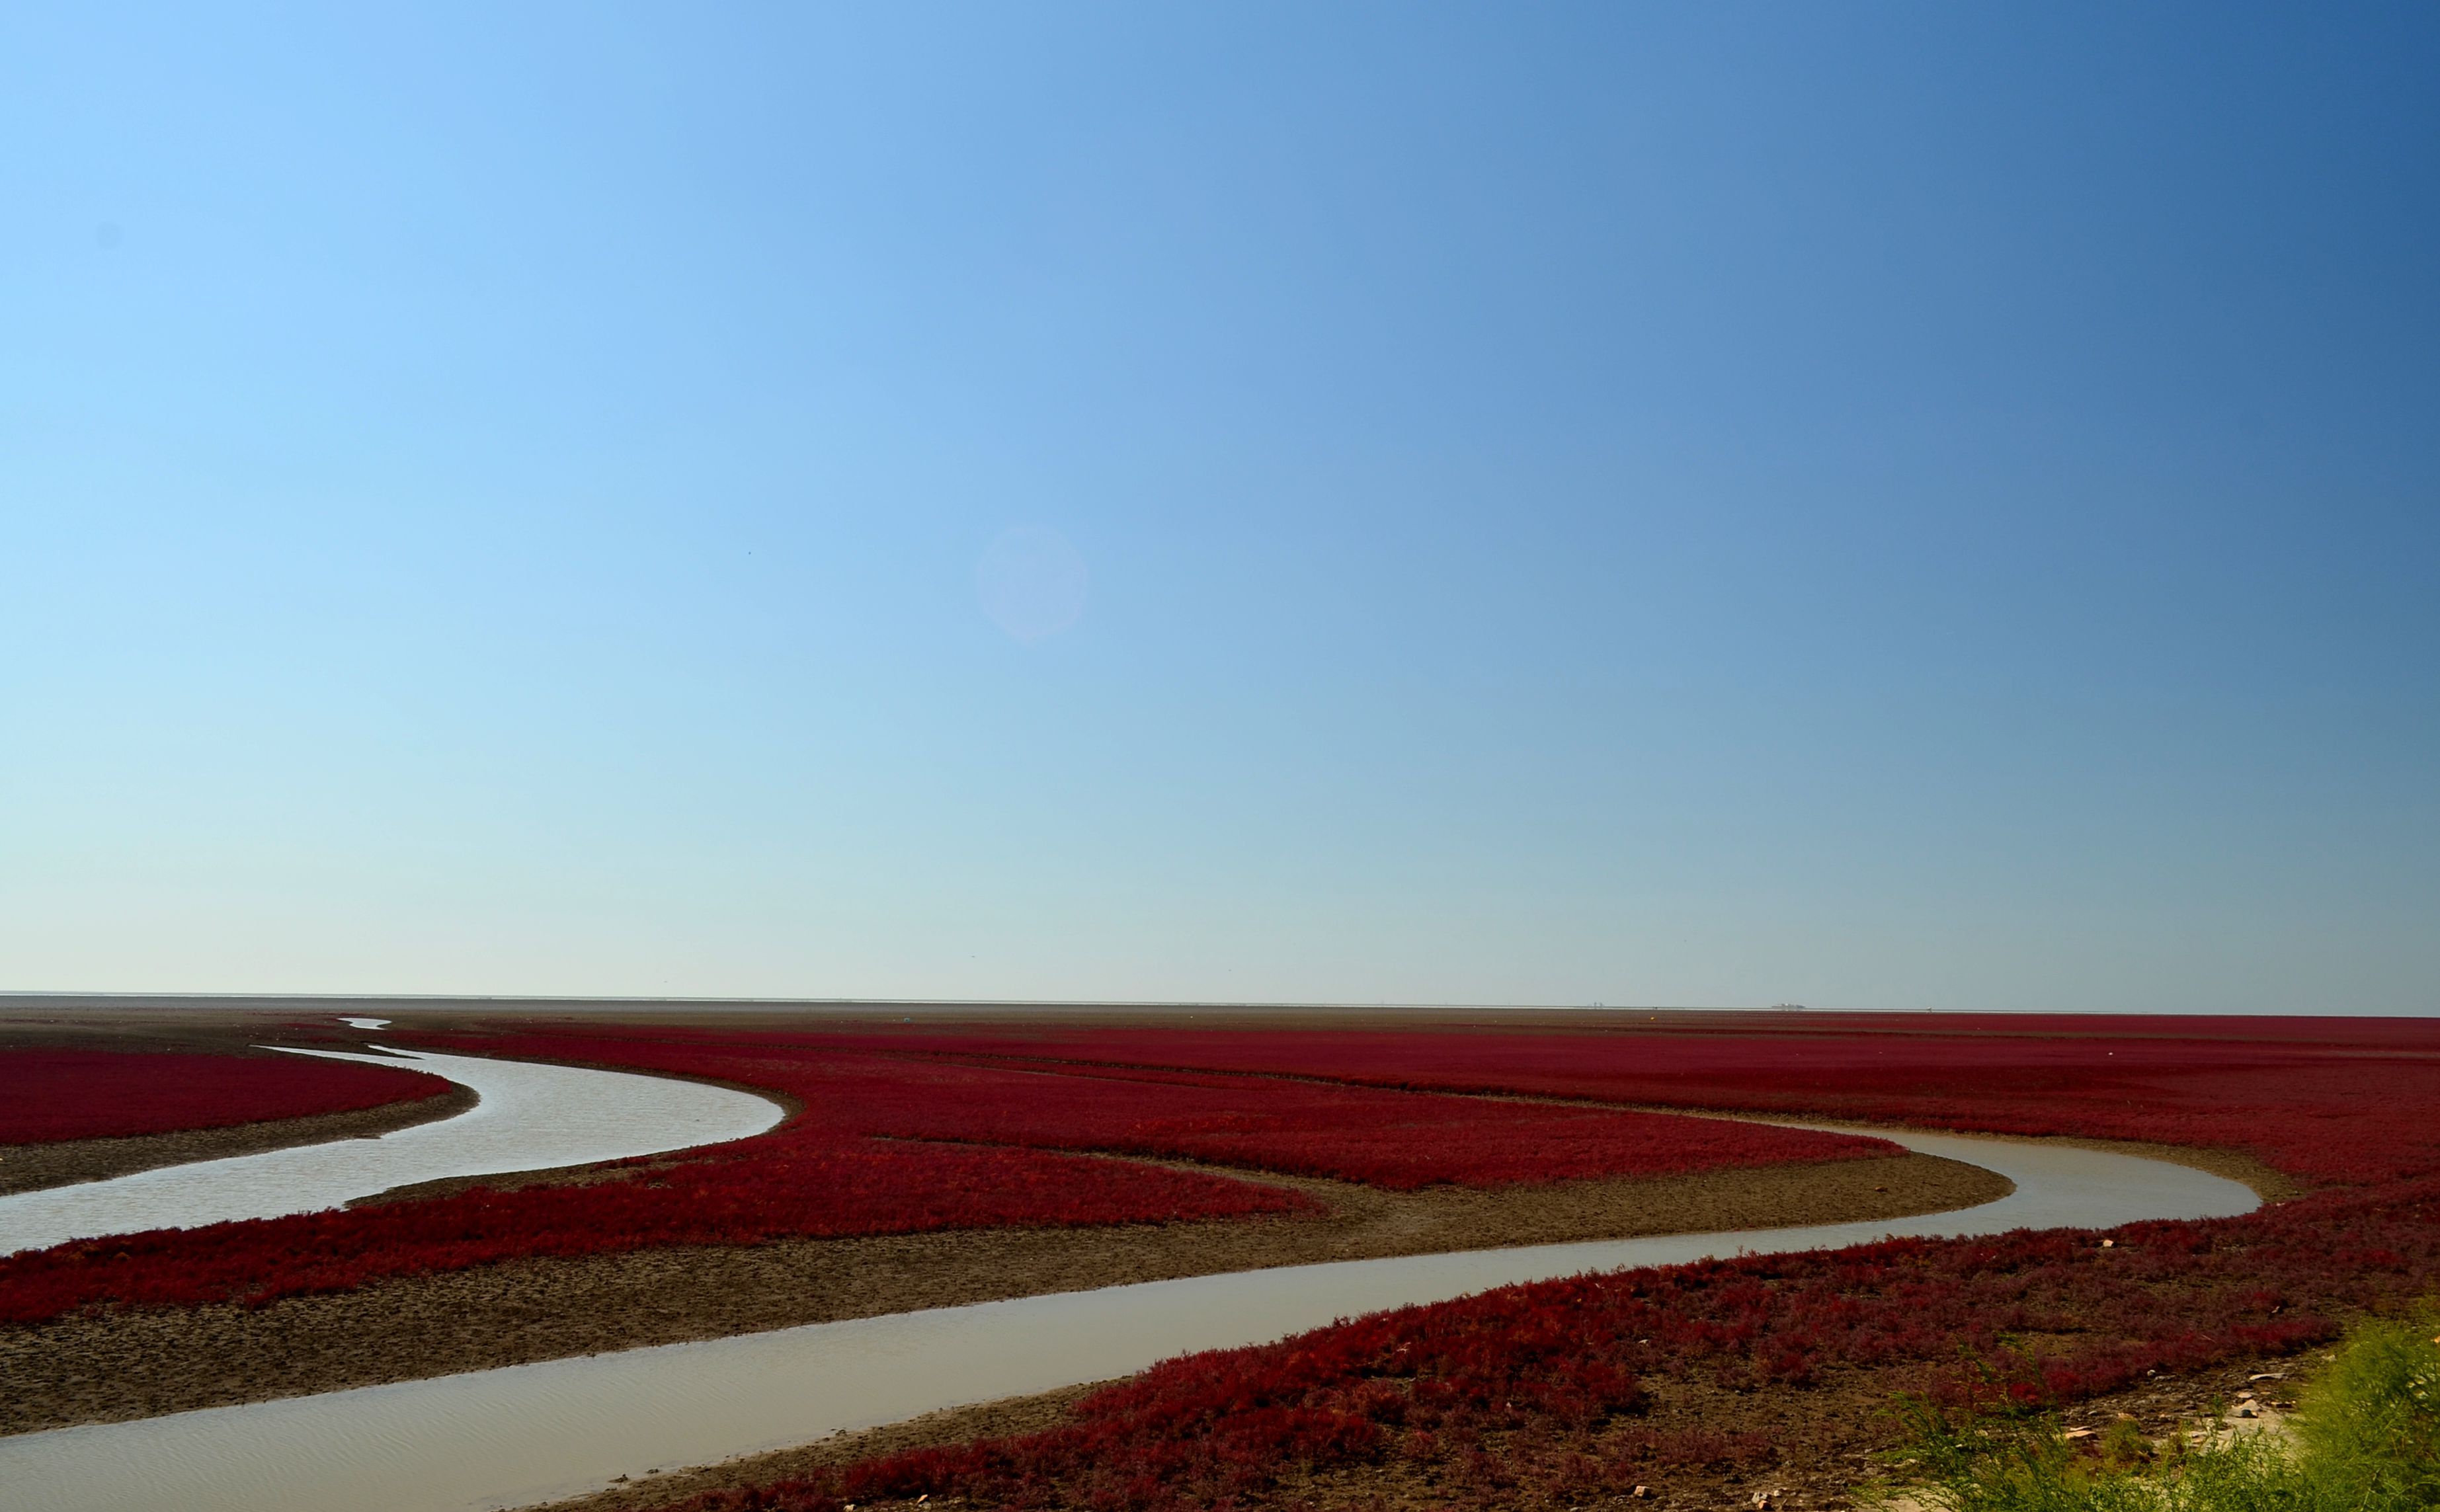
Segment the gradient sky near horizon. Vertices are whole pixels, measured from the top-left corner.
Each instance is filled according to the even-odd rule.
[[[0,35],[0,988],[1141,999],[2434,1013],[2440,995],[2440,10],[2427,6],[886,5],[17,6]]]

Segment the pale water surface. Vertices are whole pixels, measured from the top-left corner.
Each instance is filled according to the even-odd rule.
[[[2234,1216],[2258,1205],[2250,1188],[2182,1165],[2044,1144],[1916,1133],[1887,1134],[1909,1148],[1984,1165],[2016,1183],[2011,1196],[1977,1208],[1908,1219],[1512,1249],[1284,1268],[1034,1297],[573,1359],[292,1399],[0,1439],[0,1508],[8,1512],[107,1512],[159,1505],[197,1512],[463,1512],[514,1506],[598,1488],[615,1477],[724,1459],[951,1407],[1131,1373],[1177,1353],[1268,1341],[1345,1316],[1587,1271],[1851,1244],[1893,1235],[1976,1235],[2051,1226],[2107,1227],[2139,1219]]]
[[[747,1137],[774,1128],[785,1112],[768,1098],[697,1082],[560,1065],[416,1052],[381,1056],[328,1051],[292,1052],[427,1071],[475,1090],[480,1101],[465,1113],[369,1138],[349,1139],[151,1170],[108,1180],[0,1197],[0,1254],[104,1235],[320,1211],[402,1185],[447,1178],[547,1168],[632,1157]]]

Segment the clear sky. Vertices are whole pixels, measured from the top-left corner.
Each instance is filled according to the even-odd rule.
[[[40,989],[561,992],[2434,1012],[2440,994],[2440,8],[2194,5],[922,5],[11,6],[0,25],[0,987]]]

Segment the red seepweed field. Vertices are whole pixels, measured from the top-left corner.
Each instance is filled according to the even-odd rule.
[[[1337,1178],[1404,1191],[1436,1183],[1492,1186],[1607,1176],[1646,1176],[1885,1155],[1893,1147],[1875,1139],[1613,1111],[1242,1077],[951,1062],[820,1037],[669,1030],[397,1037],[431,1047],[702,1076],[783,1094],[798,1109],[777,1131],[754,1139],[631,1164],[613,1179],[583,1185],[477,1190],[356,1209],[82,1242],[0,1259],[0,1321],[30,1324],[93,1307],[170,1307],[219,1301],[259,1302],[528,1256],[1006,1226],[1082,1226],[1291,1213],[1314,1206],[1298,1193],[1217,1174],[1094,1158],[1104,1153]]]
[[[2440,1286],[2440,1039],[2427,1023],[2286,1024],[2041,1025],[1977,1021],[1908,1035],[1870,1022],[1851,1029],[1658,1036],[1288,1034],[1108,1030],[930,1039],[928,1054],[1204,1067],[1690,1106],[1766,1108],[1989,1130],[2232,1147],[2252,1153],[2311,1190],[2237,1219],[2131,1225],[2108,1237],[2061,1231],[1958,1241],[1915,1241],[1578,1278],[1355,1321],[1269,1346],[1188,1357],[1080,1402],[1068,1427],[862,1462],[789,1482],[691,1499],[697,1512],[835,1508],[846,1503],[952,1497],[985,1505],[1158,1508],[1300,1504],[1319,1486],[1338,1498],[1387,1485],[1416,1505],[1578,1504],[1681,1473],[1762,1473],[1786,1452],[1775,1432],[1646,1425],[1654,1383],[1736,1396],[1911,1389],[1963,1398],[1997,1392],[2026,1403],[2072,1403],[2147,1377],[2283,1354],[2332,1338],[2349,1315],[2392,1307]]]
[[[188,1052],[24,1048],[0,1052],[0,1146],[149,1135],[363,1110],[443,1094],[449,1083],[422,1072],[286,1055],[245,1056]]]
[[[1787,1016],[1771,1018],[1767,1031],[1565,1033],[1075,1029],[944,1036],[907,1035],[895,1042],[941,1055],[1313,1076],[1370,1086],[1528,1094],[1632,1105],[1795,1113],[2007,1134],[2067,1135],[2243,1150],[2308,1183],[2359,1183],[2440,1169],[2440,1022],[2422,1020],[2029,1018],[1974,1015]]]
[[[2314,1202],[2242,1219],[2127,1227],[2108,1249],[2082,1233],[2024,1234],[1988,1240],[1899,1241],[1828,1254],[1748,1259],[1576,1278],[1364,1318],[1270,1345],[1182,1358],[1077,1403],[1072,1425],[1031,1435],[864,1461],[800,1480],[689,1499],[691,1512],[831,1512],[844,1503],[953,1497],[990,1506],[1173,1508],[1268,1505],[1284,1480],[1360,1469],[1392,1472],[1429,1487],[1429,1505],[1569,1505],[1621,1495],[1677,1471],[1767,1470],[1785,1453],[1774,1433],[1643,1425],[1652,1382],[1672,1381],[1735,1395],[1778,1388],[1797,1397],[1862,1377],[1954,1399],[2000,1394],[2028,1404],[2070,1402],[2118,1389],[2148,1374],[2289,1352],[2334,1337],[2342,1317],[2427,1290],[2440,1276],[2440,1184],[2425,1180],[2375,1200]]]
[[[2238,1219],[2131,1225],[2108,1236],[2063,1231],[1740,1260],[1581,1278],[1357,1320],[1277,1344],[1181,1359],[1086,1399],[1050,1432],[875,1459],[691,1503],[699,1509],[807,1509],[928,1496],[996,1506],[1159,1509],[1362,1500],[1391,1485],[1399,1505],[1582,1504],[1675,1476],[1762,1474],[1789,1462],[1807,1402],[1836,1403],[1850,1442],[1871,1442],[1870,1407],[1898,1389],[2070,1403],[2145,1378],[2284,1355],[2331,1338],[2347,1319],[2440,1287],[2440,1032],[2427,1023],[1780,1018],[1570,1031],[897,1027],[807,1032],[654,1025],[494,1028],[400,1038],[404,1043],[710,1077],[792,1098],[798,1111],[769,1136],[642,1163],[590,1186],[488,1190],[314,1217],[109,1241],[0,1260],[0,1318],[25,1324],[86,1309],[267,1299],[525,1255],[983,1226],[1095,1225],[1293,1213],[1305,1198],[1229,1175],[1229,1169],[1331,1176],[1396,1190],[1674,1173],[1875,1155],[1876,1142],[1639,1113],[1629,1107],[1735,1109],[2236,1150],[2288,1176],[2298,1195]],[[1692,1395],[1725,1405],[1733,1429],[1663,1410]]]
[[[1135,1069],[1049,1060],[1030,1062],[903,1051],[888,1038],[661,1030],[624,1034],[435,1037],[454,1049],[704,1076],[784,1092],[804,1103],[793,1126],[798,1137],[871,1138],[1095,1151],[1355,1181],[1400,1191],[1441,1183],[1488,1187],[1611,1176],[1666,1175],[1732,1167],[1887,1155],[1893,1147],[1875,1139],[1581,1107],[1446,1095],[1157,1067]]]

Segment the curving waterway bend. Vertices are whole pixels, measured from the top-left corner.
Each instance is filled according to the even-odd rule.
[[[1353,1315],[1588,1271],[1855,1244],[1892,1236],[1967,1236],[2061,1226],[2103,1228],[2143,1219],[2236,1216],[2259,1205],[2251,1188],[2180,1165],[2036,1142],[1875,1130],[1911,1149],[1984,1166],[2016,1183],[2011,1196],[1975,1208],[1893,1220],[1564,1244],[1301,1266],[1124,1286],[819,1325],[0,1439],[0,1512],[104,1512],[170,1504],[195,1512],[481,1512],[573,1495],[631,1476],[793,1445],[946,1408],[1129,1374],[1178,1353],[1260,1343]]]
[[[461,1114],[368,1138],[345,1139],[141,1171],[131,1175],[0,1197],[0,1254],[43,1248],[79,1238],[320,1211],[400,1186],[454,1177],[500,1174],[622,1159],[748,1137],[771,1129],[786,1114],[770,1099],[705,1083],[563,1065],[416,1052],[378,1055],[296,1049],[291,1053],[427,1071],[475,1091],[478,1104]]]

